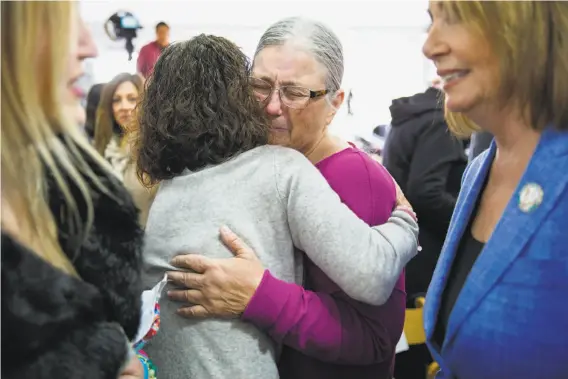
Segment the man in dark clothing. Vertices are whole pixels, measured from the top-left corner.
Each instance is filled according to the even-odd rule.
[[[426,92],[394,100],[390,108],[392,118],[390,131],[385,142],[383,164],[398,183],[417,214],[420,229],[419,240],[422,250],[406,267],[406,288],[409,302],[408,307],[413,307],[414,299],[418,296],[423,296],[427,289],[441,251],[460,188],[462,175],[467,163],[464,142],[451,135],[444,118],[442,93],[438,89],[431,87]],[[397,379],[416,379],[425,377],[426,367],[431,360],[425,345],[418,345],[403,353],[397,355],[395,375]]]

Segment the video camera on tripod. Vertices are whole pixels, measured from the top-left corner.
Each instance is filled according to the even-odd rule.
[[[106,33],[112,41],[117,41],[121,39],[125,39],[126,43],[125,47],[128,54],[128,61],[132,60],[132,54],[134,50],[133,39],[137,37],[137,30],[142,29],[143,28],[137,18],[130,12],[123,11],[119,11],[114,14],[105,22],[104,27]]]

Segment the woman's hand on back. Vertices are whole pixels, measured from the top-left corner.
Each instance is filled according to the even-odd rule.
[[[222,240],[236,257],[225,259],[212,259],[201,255],[189,254],[176,256],[171,262],[173,266],[185,270],[191,270],[195,272],[176,271],[168,272],[168,280],[183,289],[168,291],[168,296],[171,300],[193,304],[189,306],[183,306],[178,310],[178,314],[184,317],[239,317],[244,311],[260,283],[264,274],[264,267],[252,249],[245,244],[237,235],[224,226],[220,232]]]

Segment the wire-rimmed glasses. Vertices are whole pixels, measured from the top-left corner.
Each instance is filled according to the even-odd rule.
[[[266,81],[258,78],[250,77],[250,83],[254,93],[260,102],[266,102],[271,96],[276,89],[277,89],[281,102],[289,108],[298,109],[303,109],[307,107],[311,99],[314,99],[325,95],[329,93],[329,90],[325,89],[324,90],[314,91],[304,87],[291,85],[286,85],[275,88],[273,85]]]

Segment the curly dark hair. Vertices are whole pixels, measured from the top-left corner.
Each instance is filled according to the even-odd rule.
[[[269,123],[250,86],[249,79],[251,67],[249,60],[239,47],[225,38],[203,34],[186,41],[172,44],[163,51],[154,68],[153,74],[149,77],[138,113],[139,131],[134,144],[138,175],[143,184],[150,186],[178,175],[185,169],[196,170],[210,164],[219,164],[238,154],[268,143]]]

